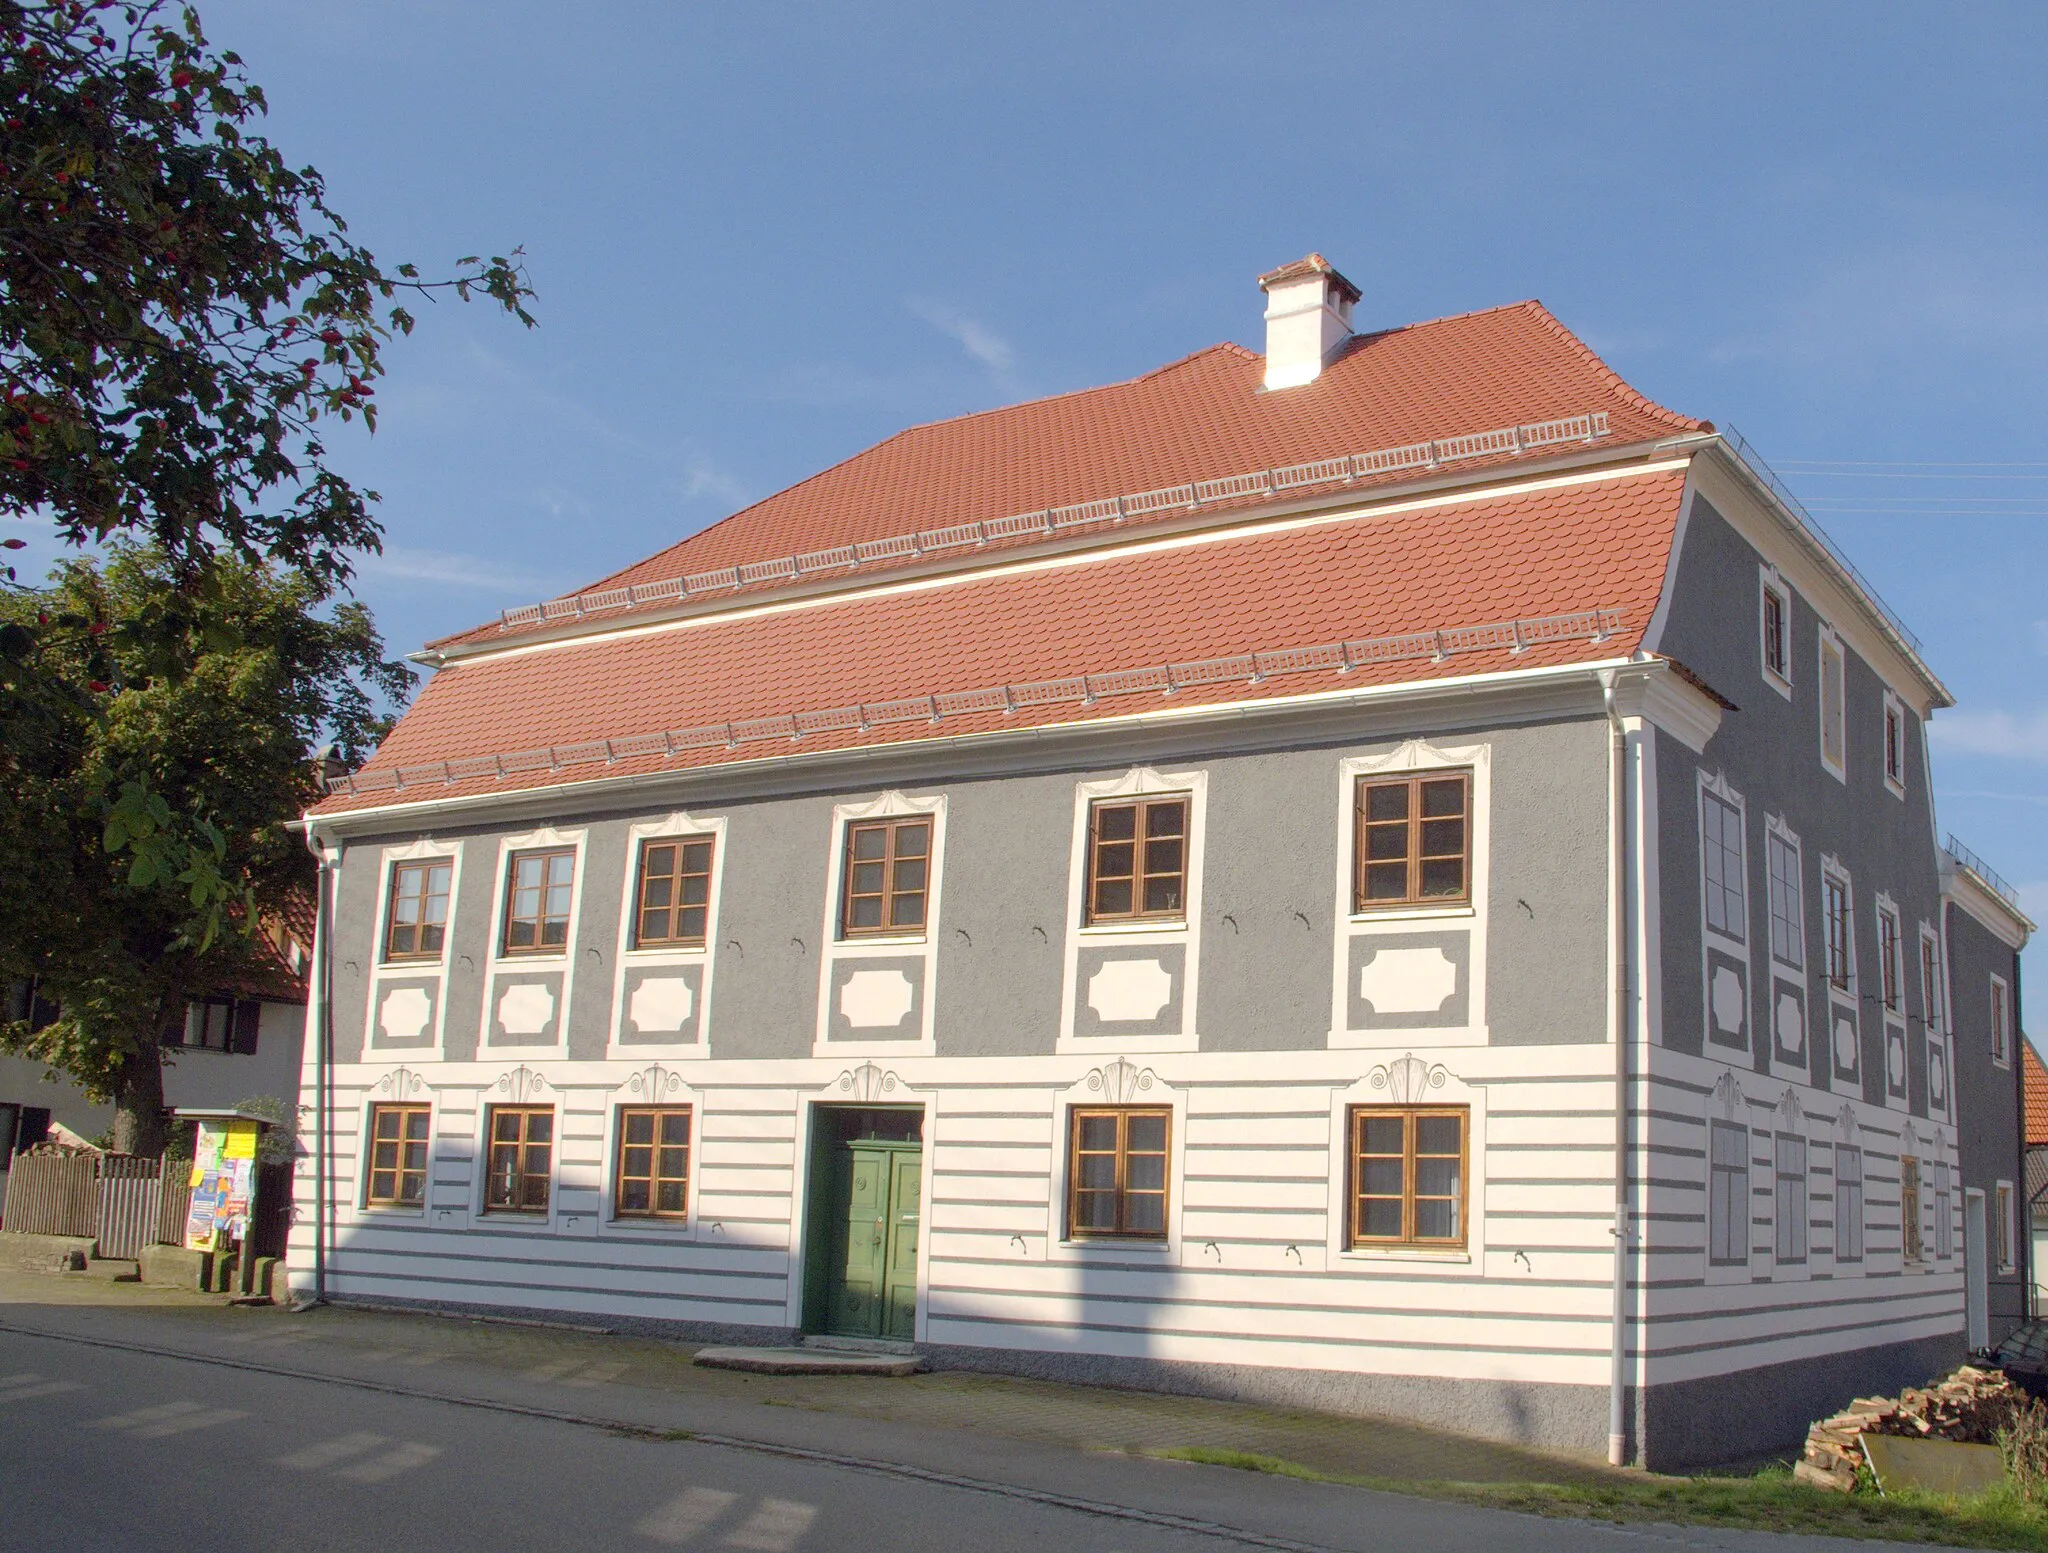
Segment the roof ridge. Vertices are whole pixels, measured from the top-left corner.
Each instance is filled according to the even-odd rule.
[[[1537,321],[1578,354],[1604,378],[1612,390],[1634,407],[1672,423],[1675,428],[1686,430],[1712,430],[1711,422],[1683,415],[1652,400],[1635,388],[1583,340],[1539,300],[1531,298],[1517,305],[1532,312]]]

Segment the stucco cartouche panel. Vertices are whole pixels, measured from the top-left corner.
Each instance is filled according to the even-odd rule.
[[[1780,815],[1801,841],[1801,908],[1805,931],[1809,1082],[1833,1090],[1826,1031],[1815,1013],[1828,1005],[1820,958],[1819,880],[1822,856],[1837,858],[1852,874],[1857,985],[1874,989],[1878,959],[1874,897],[1882,891],[1898,904],[1907,949],[1908,1065],[1911,1111],[1926,1114],[1924,1029],[1918,1012],[1917,923],[1936,920],[1938,888],[1934,840],[1922,791],[1921,725],[1906,715],[1908,792],[1903,801],[1886,789],[1882,771],[1882,681],[1846,643],[1847,784],[1825,771],[1819,756],[1818,618],[1802,594],[1793,593],[1790,660],[1793,693],[1789,702],[1761,678],[1758,622],[1759,555],[1708,502],[1694,498],[1660,651],[1675,657],[1734,705],[1700,757],[1660,733],[1657,759],[1664,1044],[1679,1050],[1700,1053],[1703,1033],[1698,773],[1721,772],[1744,801],[1749,919],[1751,1066],[1768,1073],[1770,1056],[1756,980],[1769,974],[1765,815]],[[1883,1028],[1873,999],[1860,999],[1862,1098],[1883,1105]]]
[[[1607,1032],[1609,729],[1602,717],[1500,730],[1492,735],[1491,873],[1486,976],[1487,1014],[1492,1045],[1533,1045],[1605,1041]]]
[[[947,786],[946,867],[938,927],[939,969],[935,989],[935,1045],[939,1056],[995,1056],[1052,1053],[1058,1028],[1075,784],[1088,778],[1063,774],[965,782]]]
[[[1984,1191],[1987,1223],[1995,1246],[1996,1182],[2012,1182],[2016,1197],[2023,1192],[2018,1046],[2019,956],[1966,911],[1949,904],[1946,922],[1952,1008],[1954,1085],[1964,1123],[1958,1129],[1961,1173],[1964,1186]],[[1986,1255],[1990,1339],[1994,1344],[2026,1317],[2023,1266],[2001,1275],[1994,1255]],[[2005,981],[2012,1001],[2008,1037],[2014,1059],[2004,1067],[1992,1061],[1989,986],[1994,974]],[[2015,1204],[2015,1264],[2026,1252],[2024,1206]]]

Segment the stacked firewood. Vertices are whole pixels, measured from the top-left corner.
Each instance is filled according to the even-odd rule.
[[[1908,1388],[1897,1398],[1861,1398],[1837,1414],[1813,1424],[1809,1432],[1803,1458],[1793,1470],[1796,1480],[1846,1493],[1855,1489],[1857,1466],[1864,1460],[1859,1438],[1867,1433],[1995,1444],[1996,1435],[2026,1403],[2025,1394],[2000,1372],[1965,1366],[1927,1388]]]

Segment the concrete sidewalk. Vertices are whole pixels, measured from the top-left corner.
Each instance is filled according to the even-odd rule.
[[[1246,1404],[947,1371],[903,1377],[750,1375],[693,1366],[694,1344],[332,1305],[295,1316],[275,1306],[238,1307],[181,1290],[0,1270],[0,1322],[83,1337],[97,1332],[197,1355],[250,1360],[353,1379],[403,1383],[450,1396],[474,1390],[491,1399],[546,1399],[562,1410],[660,1426],[758,1433],[791,1411],[852,1422],[829,1430],[853,1450],[872,1440],[877,1424],[939,1434],[1129,1454],[1199,1447],[1276,1457],[1331,1474],[1424,1481],[1590,1483],[1628,1476],[1595,1461],[1524,1449],[1397,1422],[1272,1409]],[[122,1311],[118,1329],[90,1319],[93,1310]]]

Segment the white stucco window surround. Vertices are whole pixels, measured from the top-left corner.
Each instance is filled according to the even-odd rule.
[[[1829,774],[1846,783],[1847,746],[1848,742],[1846,646],[1831,627],[1823,625],[1818,636],[1818,741],[1821,764]]]
[[[2010,1069],[2013,1045],[2012,999],[2008,979],[1991,973],[1988,986],[1987,1020],[1989,1039],[1989,1054],[1994,1065],[2002,1069]]]
[[[1399,1050],[1428,1046],[1479,1046],[1488,1043],[1486,970],[1490,898],[1491,744],[1444,745],[1414,738],[1382,753],[1341,758],[1336,766],[1337,845],[1332,874],[1335,902],[1329,1045],[1335,1049]],[[1357,793],[1362,781],[1462,770],[1470,772],[1467,899],[1458,903],[1356,911]],[[1374,1010],[1369,1028],[1356,1028],[1352,1012],[1362,999]],[[1354,970],[1355,944],[1370,944],[1371,960]],[[1463,940],[1462,967],[1444,944]]]
[[[1051,1124],[1052,1163],[1045,1255],[1053,1263],[1118,1263],[1168,1266],[1217,1267],[1224,1249],[1211,1242],[1184,1242],[1182,1231],[1187,1153],[1188,1098],[1186,1088],[1174,1084],[1152,1066],[1118,1055],[1087,1069],[1074,1084],[1055,1094]],[[1072,1128],[1076,1111],[1122,1108],[1162,1109],[1168,1112],[1166,1218],[1164,1239],[1076,1236],[1069,1221],[1073,1160]],[[1247,1200],[1245,1207],[1263,1206]]]
[[[680,811],[662,818],[633,824],[627,829],[618,937],[614,959],[608,1056],[615,1060],[700,1059],[708,1055],[719,914],[726,863],[726,820],[721,816],[699,818]],[[667,840],[710,839],[712,851],[704,940],[701,946],[656,945],[636,948],[640,862],[645,842]],[[656,1042],[645,1038],[648,1030],[672,1025],[680,1032],[673,1041]],[[644,1017],[636,1020],[635,998]],[[628,997],[629,976],[634,992]]]
[[[1774,566],[1767,562],[1760,565],[1759,609],[1759,659],[1763,681],[1788,701],[1792,698],[1792,597],[1790,588]]]
[[[1769,1267],[1768,1250],[1774,1227],[1770,1215],[1773,1184],[1770,1175],[1770,1109],[1752,1101],[1732,1072],[1722,1072],[1707,1095],[1702,1120],[1706,1127],[1702,1138],[1701,1259],[1704,1281],[1708,1285],[1746,1284],[1752,1281],[1759,1243],[1766,1249],[1763,1265]],[[1757,1160],[1759,1131],[1763,1133],[1764,1162],[1760,1169]]]
[[[947,799],[944,794],[915,795],[892,789],[869,801],[836,805],[832,814],[826,896],[820,932],[820,971],[813,1055],[827,1057],[846,1055],[895,1056],[932,1055],[935,1051],[935,997],[945,865]],[[848,830],[862,821],[927,816],[931,822],[923,925],[919,930],[841,937]]]
[[[1141,766],[1116,777],[1076,784],[1071,832],[1060,1024],[1055,1045],[1057,1053],[1167,1053],[1197,1049],[1197,1010],[1207,806],[1206,771],[1164,772]],[[1094,925],[1086,923],[1091,811],[1098,801],[1178,795],[1187,797],[1184,908],[1176,919],[1117,921]],[[1129,948],[1131,954],[1101,953]],[[1089,1023],[1081,1029],[1084,1009]]]
[[[460,842],[439,842],[424,836],[410,844],[381,847],[376,854],[379,877],[371,940],[364,963],[371,973],[366,1012],[365,1050],[385,1049],[425,1058],[440,1056],[445,1029],[446,973],[454,948],[464,850]],[[400,863],[445,861],[450,865],[447,920],[438,954],[390,960],[386,954],[394,878]]]
[[[1468,1082],[1455,1070],[1466,1053],[1457,1047],[1408,1051],[1374,1064],[1352,1086],[1332,1091],[1330,1112],[1326,1266],[1330,1272],[1364,1275],[1401,1266],[1424,1265],[1448,1275],[1483,1277],[1488,1273],[1489,1254],[1510,1260],[1519,1248],[1508,1242],[1489,1247],[1487,1231],[1487,1091],[1483,1084]],[[1351,1115],[1357,1107],[1441,1107],[1466,1111],[1465,1244],[1461,1249],[1349,1245],[1353,1186]],[[1510,1197],[1521,1193],[1531,1211],[1543,1212],[1549,1192],[1541,1185],[1503,1187]],[[1523,1268],[1517,1264],[1491,1269],[1503,1275],[1519,1275]]]
[[[421,1070],[400,1062],[363,1086],[353,1110],[357,1130],[352,1184],[345,1200],[333,1204],[337,1224],[382,1221],[424,1221],[434,1200],[438,1131],[442,1123],[439,1093]],[[423,1201],[417,1205],[369,1202],[373,1161],[373,1115],[378,1108],[398,1105],[424,1107],[429,1112]],[[340,1116],[349,1112],[337,1106]]]
[[[479,1051],[503,1052],[513,1048],[493,1041],[493,1026],[500,1023],[516,1040],[516,1050],[526,1054],[561,1054],[567,1050],[569,1015],[578,963],[578,928],[585,895],[586,830],[546,827],[500,838],[493,877],[493,906],[485,972],[485,992],[479,1030]],[[544,849],[568,849],[573,854],[569,914],[561,950],[507,953],[504,944],[514,855]],[[499,983],[500,976],[539,971],[560,976],[559,989],[528,982]],[[551,1022],[555,1033],[552,1042],[533,1043],[528,1037],[545,1030]]]
[[[564,1225],[565,1139],[573,1095],[558,1084],[559,1067],[545,1071],[515,1060],[467,1092],[445,1089],[451,1112],[464,1102],[473,1103],[472,1173],[466,1211],[473,1224],[487,1226],[494,1232],[550,1236],[567,1228],[587,1231],[588,1215],[571,1213],[570,1217],[585,1221],[578,1225]],[[487,1180],[490,1166],[492,1113],[504,1107],[534,1107],[552,1109],[553,1119],[548,1202],[546,1212],[520,1211],[487,1207]],[[438,1212],[433,1216],[437,1227],[444,1221]]]
[[[689,1083],[685,1071],[658,1060],[634,1069],[601,1096],[604,1109],[600,1167],[602,1174],[602,1206],[597,1233],[638,1240],[693,1241],[704,1238],[697,1211],[700,1171],[703,1106],[700,1092]],[[622,1115],[626,1110],[643,1108],[686,1109],[690,1112],[685,1215],[680,1219],[664,1217],[620,1217],[618,1210],[618,1194]],[[724,1238],[722,1227],[714,1238]]]

